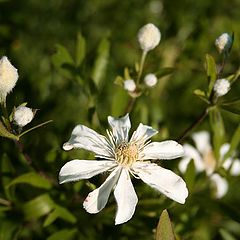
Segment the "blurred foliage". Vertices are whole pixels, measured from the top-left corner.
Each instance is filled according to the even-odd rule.
[[[207,83],[205,54],[210,53],[218,65],[222,60],[214,45],[215,38],[224,32],[235,32],[235,39],[230,57],[225,66],[224,78],[235,72],[239,68],[240,4],[239,0],[227,1],[159,0],[146,1],[142,0],[118,1],[114,0],[86,0],[41,0],[0,0],[0,56],[6,55],[18,69],[20,77],[14,90],[7,98],[9,110],[23,102],[28,102],[28,106],[39,110],[30,126],[52,119],[53,122],[22,137],[21,142],[25,148],[20,151],[14,141],[2,138],[0,144],[0,240],[29,239],[65,240],[78,239],[85,240],[96,239],[103,240],[120,239],[154,239],[155,232],[160,214],[167,207],[177,239],[197,239],[201,240],[220,239],[227,240],[240,239],[240,212],[239,208],[240,192],[236,191],[239,187],[240,177],[229,177],[229,192],[222,200],[216,200],[211,193],[210,185],[204,174],[196,175],[193,164],[189,166],[185,178],[189,187],[190,193],[185,205],[176,204],[134,179],[139,199],[139,203],[133,218],[128,223],[118,226],[113,225],[116,205],[112,195],[106,208],[97,215],[90,215],[80,206],[90,190],[101,184],[106,177],[102,175],[89,180],[63,185],[58,185],[58,172],[65,162],[71,159],[90,159],[93,155],[79,149],[67,153],[62,150],[62,145],[69,137],[73,127],[79,123],[84,124],[103,134],[108,126],[106,120],[108,115],[119,116],[124,114],[130,96],[120,87],[114,84],[116,77],[124,74],[124,67],[134,68],[134,63],[138,61],[141,54],[136,38],[137,30],[150,21],[160,28],[162,35],[161,45],[147,56],[145,68],[149,72],[156,72],[160,69],[169,68],[167,75],[160,79],[158,85],[141,96],[136,102],[131,118],[134,128],[140,121],[160,130],[156,140],[175,139],[192,123],[205,108],[205,103],[192,94],[195,89],[207,89]],[[226,110],[214,110],[211,116],[214,133],[215,145],[220,145],[219,128],[214,121],[219,112],[227,130],[224,135],[225,141],[230,142],[235,131],[234,147],[239,144],[239,130],[235,132],[240,116],[229,112],[239,113],[239,101],[229,104],[240,90],[240,84],[234,84],[230,92],[225,98],[226,104],[221,107]],[[161,164],[176,171],[178,160]],[[209,121],[203,121],[199,129],[210,129]],[[26,162],[26,152],[31,157],[32,163]]]

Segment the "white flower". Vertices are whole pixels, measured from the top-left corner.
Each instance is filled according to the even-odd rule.
[[[130,92],[134,92],[136,88],[136,84],[135,84],[134,80],[130,79],[128,79],[124,81],[124,89]]]
[[[224,33],[220,35],[215,41],[215,45],[217,48],[217,49],[220,53],[224,52],[227,53],[230,49],[232,45],[232,38],[228,33]]]
[[[144,80],[145,84],[149,87],[154,87],[157,83],[157,78],[155,74],[149,73],[151,74],[147,74],[144,78]]]
[[[5,102],[7,94],[13,89],[18,79],[18,75],[17,70],[10,62],[6,56],[5,56],[0,59],[0,102]]]
[[[34,114],[31,108],[29,108],[24,106],[20,106],[16,108],[13,115],[14,122],[19,126],[22,127],[26,125],[31,122],[34,116]]]
[[[179,166],[180,171],[184,173],[185,172],[190,161],[193,159],[196,171],[199,172],[205,171],[207,175],[214,184],[216,188],[216,197],[219,198],[223,197],[226,193],[228,189],[228,184],[225,178],[221,177],[218,173],[214,173],[217,162],[210,144],[210,138],[209,133],[205,131],[202,131],[197,133],[193,134],[193,140],[196,146],[196,148],[188,144],[183,145],[185,153],[184,158],[180,161]],[[235,176],[240,174],[240,160],[230,157],[224,161],[222,167],[226,170],[232,175]],[[220,151],[220,157],[219,162],[223,161],[224,155],[229,151],[230,146],[227,142],[221,146]]]
[[[158,28],[153,24],[152,23],[148,23],[141,28],[138,33],[138,41],[142,50],[145,52],[146,52],[155,48],[159,43],[161,39],[161,34]]]
[[[217,96],[219,97],[224,95],[228,93],[230,89],[230,82],[226,79],[220,79],[216,80],[216,81],[214,85],[214,90]]]
[[[65,164],[61,169],[59,175],[59,181],[62,183],[84,179],[88,179],[107,170],[110,174],[102,185],[90,193],[82,204],[88,213],[97,213],[104,208],[108,200],[111,191],[114,189],[114,194],[118,207],[115,220],[115,224],[121,224],[129,220],[133,216],[138,199],[131,181],[130,173],[134,177],[139,178],[153,188],[179,203],[183,204],[188,195],[188,191],[185,183],[182,178],[171,171],[163,168],[147,160],[150,159],[174,159],[184,155],[183,147],[176,142],[171,140],[160,142],[150,142],[150,138],[158,132],[149,126],[140,123],[138,127],[129,140],[129,132],[131,125],[128,114],[119,119],[109,116],[108,121],[113,131],[107,131],[108,138],[99,134],[83,125],[77,125],[73,131],[70,140],[63,145],[64,150],[70,150],[74,148],[82,148],[94,152],[99,160],[73,160]]]

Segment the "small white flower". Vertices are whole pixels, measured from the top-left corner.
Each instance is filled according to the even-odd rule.
[[[18,79],[18,75],[17,70],[10,62],[6,56],[5,56],[0,59],[0,102],[5,102],[7,94],[13,89]]]
[[[157,79],[156,75],[151,73],[149,74],[148,74],[144,77],[144,81],[147,86],[150,87],[154,87],[157,83],[158,80]]]
[[[216,81],[214,85],[214,90],[217,96],[219,97],[224,95],[228,93],[230,89],[230,82],[226,79],[220,79],[216,80]]]
[[[226,54],[230,49],[232,45],[232,38],[228,33],[224,33],[220,35],[215,41],[215,46],[218,48],[216,49],[220,52],[219,53],[225,52]]]
[[[196,148],[188,144],[183,145],[185,153],[184,158],[180,161],[179,166],[180,171],[183,173],[185,172],[190,161],[193,159],[196,171],[199,172],[205,171],[210,180],[213,181],[216,188],[216,197],[219,198],[223,197],[227,193],[228,187],[228,183],[225,178],[221,177],[218,173],[214,173],[217,162],[210,144],[210,137],[209,133],[205,131],[202,131],[197,133],[193,134],[193,140],[196,146]],[[226,170],[232,175],[235,176],[240,174],[240,160],[231,157],[225,160],[222,167]],[[230,146],[227,142],[221,146],[220,151],[220,157],[219,162],[223,161],[224,155],[229,151]]]
[[[124,81],[124,89],[130,92],[134,92],[136,88],[136,84],[135,84],[134,80],[130,79],[128,79]]]
[[[16,108],[13,115],[14,122],[19,126],[22,127],[26,125],[31,122],[34,116],[34,114],[31,108],[29,108],[24,106],[20,106]]]
[[[153,24],[152,23],[148,23],[141,28],[138,33],[138,41],[142,50],[145,52],[146,52],[155,48],[159,43],[161,39],[161,34],[158,28]]]
[[[134,213],[138,199],[131,181],[130,174],[146,183],[153,188],[179,203],[184,204],[189,192],[183,179],[171,171],[163,168],[149,161],[149,159],[174,159],[184,155],[183,147],[176,142],[171,140],[160,142],[150,142],[150,138],[158,132],[151,127],[140,123],[138,127],[129,140],[129,132],[131,125],[128,114],[123,117],[118,119],[109,116],[108,121],[113,131],[107,131],[108,138],[99,134],[83,125],[77,125],[73,131],[70,140],[63,145],[64,150],[70,150],[74,148],[82,148],[94,152],[99,160],[73,160],[65,164],[61,169],[59,175],[59,181],[62,183],[84,179],[88,179],[107,170],[111,173],[100,187],[89,193],[83,204],[86,211],[90,213],[97,213],[103,209],[107,203],[110,193],[114,188],[114,195],[118,206],[115,220],[115,224],[121,224],[130,220]]]

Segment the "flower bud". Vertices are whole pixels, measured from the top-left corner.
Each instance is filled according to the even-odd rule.
[[[6,97],[9,92],[13,89],[18,79],[18,75],[17,70],[10,62],[6,56],[5,56],[0,59],[0,102],[2,103],[6,101]]]
[[[136,87],[136,85],[134,81],[135,80],[129,79],[127,80],[125,80],[124,83],[124,89],[130,92],[131,92],[135,91]]]
[[[157,78],[155,74],[149,73],[151,74],[147,74],[144,78],[144,81],[146,85],[146,86],[150,87],[154,87],[157,83]]]
[[[20,127],[22,127],[26,125],[31,122],[34,116],[34,114],[31,108],[29,108],[24,106],[20,106],[16,108],[13,115],[14,122]]]
[[[141,28],[138,33],[138,41],[142,50],[145,52],[146,52],[155,48],[159,43],[161,39],[161,34],[158,28],[153,24],[152,23],[148,23]]]
[[[215,41],[215,45],[220,54],[223,52],[228,53],[232,45],[232,38],[228,33],[224,33],[220,35]]]
[[[219,97],[224,95],[228,93],[230,89],[230,82],[226,79],[219,79],[215,82],[214,86],[214,90],[217,96]]]

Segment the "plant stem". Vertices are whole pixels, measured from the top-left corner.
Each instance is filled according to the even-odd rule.
[[[208,109],[205,109],[193,123],[186,129],[185,130],[176,140],[177,141],[181,143],[190,133],[190,132],[202,122],[208,114]]]
[[[141,59],[140,66],[137,78],[136,84],[138,85],[140,81],[143,70],[143,68],[145,61],[147,53],[148,52],[144,51],[142,53]]]

